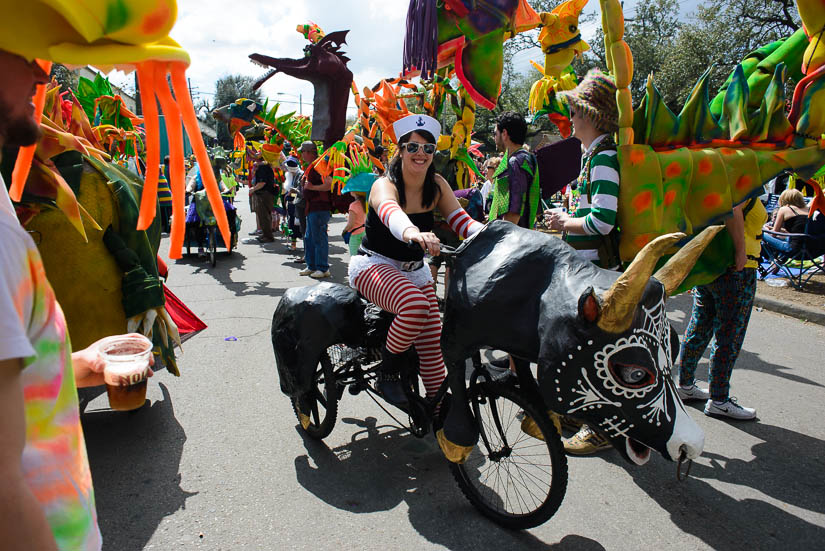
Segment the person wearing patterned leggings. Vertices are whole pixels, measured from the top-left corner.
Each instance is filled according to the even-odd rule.
[[[734,244],[734,265],[713,282],[694,288],[694,302],[690,320],[683,342],[677,367],[679,374],[678,392],[683,401],[694,400],[706,400],[704,412],[708,416],[725,417],[740,420],[748,420],[756,418],[756,409],[741,406],[736,399],[730,396],[730,381],[734,365],[741,350],[753,306],[756,289],[756,269],[760,251],[761,225],[765,222],[766,212],[760,201],[754,197],[747,205],[739,205],[733,209],[733,216],[725,222]],[[712,338],[714,339],[710,354],[709,389],[696,386],[695,374],[697,365]]]
[[[484,226],[473,220],[460,206],[447,182],[436,174],[432,162],[441,127],[438,121],[424,115],[409,115],[395,122],[393,128],[398,141],[398,150],[390,163],[386,175],[376,180],[369,193],[369,211],[366,218],[365,235],[358,254],[352,257],[349,267],[349,283],[368,300],[396,316],[389,329],[382,356],[376,389],[389,402],[403,407],[408,402],[399,378],[405,366],[406,353],[413,344],[419,358],[419,371],[427,396],[433,396],[445,378],[446,371],[440,345],[441,322],[430,271],[423,261],[424,254],[439,255],[440,242],[432,232],[434,222],[433,211],[437,207],[455,232],[466,239]]]

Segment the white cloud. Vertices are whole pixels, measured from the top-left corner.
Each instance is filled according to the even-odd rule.
[[[313,21],[326,32],[350,29],[347,44],[342,48],[351,60],[348,65],[359,88],[375,85],[381,78],[396,76],[401,68],[402,48],[408,0],[366,0],[351,2],[339,0],[287,1],[248,1],[228,3],[224,0],[179,0],[178,20],[170,35],[189,52],[192,62],[187,72],[192,84],[202,95],[211,99],[216,79],[228,74],[242,74],[259,78],[266,70],[253,64],[247,59],[250,53],[259,53],[276,57],[301,57],[306,39],[296,31],[296,26]],[[263,95],[284,104],[282,109],[298,109],[299,97],[303,104],[303,114],[310,114],[314,91],[310,83],[277,73],[262,86]]]
[[[187,72],[193,87],[206,97],[211,98],[216,80],[228,74],[243,74],[258,78],[265,70],[248,62],[248,55],[255,52],[278,57],[300,57],[307,40],[295,30],[297,25],[313,21],[326,32],[349,29],[347,44],[343,48],[351,60],[348,65],[359,89],[376,84],[382,78],[397,76],[401,69],[408,0],[240,0],[178,0],[178,21],[170,34],[190,53],[192,62]],[[271,78],[262,88],[265,95],[285,103],[284,108],[298,108],[299,95],[303,101],[305,114],[310,114],[314,88],[307,82],[279,74]],[[520,72],[531,72],[530,59],[543,63],[543,55],[537,48],[519,55],[515,61],[515,69]],[[133,77],[116,72],[110,76],[114,83],[133,85]],[[582,27],[585,39],[591,39],[600,22],[598,15],[596,21]],[[696,0],[684,0],[681,4],[682,15],[695,8]],[[626,0],[625,10],[632,14],[637,0]],[[591,3],[585,11],[598,13],[598,6]]]

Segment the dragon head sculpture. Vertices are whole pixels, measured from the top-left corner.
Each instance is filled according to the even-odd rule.
[[[315,91],[312,123],[312,139],[322,141],[327,148],[343,137],[346,129],[346,111],[353,75],[347,67],[348,58],[340,50],[341,45],[346,43],[346,36],[349,30],[332,32],[304,48],[304,56],[298,59],[284,58],[277,58],[255,53],[249,56],[254,63],[271,69],[256,81],[254,88],[258,88],[271,77],[280,72],[312,83]]]

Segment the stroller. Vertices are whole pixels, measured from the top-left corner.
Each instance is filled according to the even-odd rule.
[[[226,244],[217,228],[217,222],[206,194],[205,189],[192,193],[193,200],[189,206],[186,218],[186,235],[184,240],[188,256],[190,254],[193,243],[207,255],[212,267],[216,265],[216,255],[218,246],[226,248],[229,255],[237,245],[238,235],[241,224],[241,219],[238,215],[235,207],[225,195],[223,201],[231,234],[230,243]]]

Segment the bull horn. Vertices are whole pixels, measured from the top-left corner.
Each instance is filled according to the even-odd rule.
[[[602,296],[602,305],[601,314],[597,323],[599,328],[610,333],[621,333],[628,329],[632,323],[636,307],[659,259],[668,249],[681,239],[685,237],[685,233],[672,233],[658,237],[646,245],[635,257],[628,267]]]
[[[665,286],[667,296],[672,294],[678,286],[682,283],[694,266],[700,256],[719,231],[723,229],[723,225],[715,225],[706,228],[692,239],[667,261],[653,276]]]

